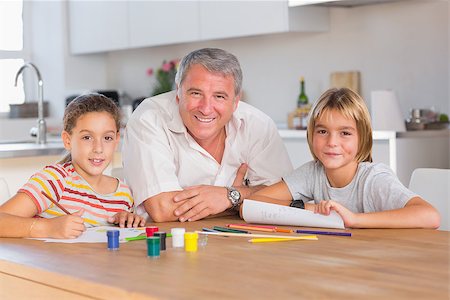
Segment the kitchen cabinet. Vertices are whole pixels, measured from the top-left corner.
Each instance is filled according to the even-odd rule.
[[[129,48],[169,44],[194,41],[199,40],[199,3],[196,1],[131,1],[128,3],[129,27]]]
[[[114,1],[81,1],[71,0],[69,4],[70,49],[73,54],[93,53],[124,49],[217,39],[296,31],[315,32],[328,30],[329,26],[328,8],[311,6],[288,7],[288,1]]]
[[[6,182],[11,196],[13,196],[21,186],[27,182],[30,177],[36,172],[44,168],[45,166],[53,164],[61,160],[63,156],[60,154],[56,155],[52,153],[48,155],[42,155],[23,157],[16,157],[0,158],[0,178],[3,178]],[[115,152],[113,159],[111,163],[104,172],[104,174],[110,175],[113,168],[118,168],[122,167],[121,152]]]
[[[128,48],[128,3],[124,1],[77,1],[73,0],[68,3],[69,7],[69,27],[70,45],[71,53],[78,54],[100,52],[123,49]]]
[[[259,34],[280,32],[285,26],[287,15],[286,3],[279,1],[249,1],[245,2],[237,1],[208,1],[200,3],[200,35],[203,40],[225,38],[247,36]]]

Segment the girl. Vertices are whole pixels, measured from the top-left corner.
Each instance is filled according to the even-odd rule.
[[[46,167],[32,176],[26,184],[9,200],[0,207],[0,237],[39,237],[62,238],[76,238],[85,230],[85,226],[104,225],[111,223],[136,227],[145,225],[145,219],[130,212],[133,210],[133,201],[129,187],[118,179],[102,174],[110,162],[120,138],[120,116],[119,109],[111,99],[99,94],[89,94],[79,96],[68,105],[64,114],[64,128],[61,135],[65,148],[70,152],[62,161],[57,164]],[[46,194],[72,214],[66,214],[44,195]]]
[[[327,216],[333,209],[341,216],[346,227],[363,228],[438,228],[440,221],[440,216],[432,206],[402,185],[396,176],[386,165],[379,163],[372,163],[372,133],[369,114],[366,105],[361,97],[349,89],[329,89],[321,96],[311,112],[307,132],[308,143],[314,160],[305,164],[294,171],[280,182],[256,192],[249,198],[262,201],[308,209]]]

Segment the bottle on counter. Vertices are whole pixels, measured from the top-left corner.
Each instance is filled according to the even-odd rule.
[[[297,103],[297,107],[299,108],[304,106],[308,104],[308,98],[305,92],[305,83],[303,75],[301,78],[300,76],[300,93],[298,97]]]

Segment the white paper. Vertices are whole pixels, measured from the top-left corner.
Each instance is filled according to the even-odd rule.
[[[99,226],[97,227],[93,227],[87,228],[85,232],[77,238],[73,239],[63,239],[41,238],[33,238],[31,239],[42,240],[46,242],[65,243],[107,243],[107,234],[106,234],[108,230],[120,230],[119,241],[121,243],[128,242],[124,239],[130,237],[135,237],[145,232],[145,228],[123,228],[111,226]]]
[[[331,228],[344,229],[344,223],[342,219],[335,211],[331,211],[329,216],[317,214],[311,211],[292,207],[268,203],[245,199],[243,203],[243,212],[242,212],[244,220],[248,223],[250,223],[295,226],[316,227]]]

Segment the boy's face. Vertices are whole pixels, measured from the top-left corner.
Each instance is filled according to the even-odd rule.
[[[324,166],[328,174],[329,171],[334,172],[336,171],[343,172],[338,174],[351,174],[352,177],[356,171],[357,165],[356,157],[358,150],[358,145],[359,139],[355,120],[351,118],[347,118],[338,111],[334,110],[325,110],[320,117],[316,120],[315,125],[312,144],[314,153]]]
[[[114,118],[107,112],[91,112],[85,114],[78,118],[76,125],[73,129],[71,134],[63,130],[62,137],[66,150],[70,151],[72,158],[72,163],[77,173],[79,174],[87,181],[103,174],[103,172],[112,160],[114,152],[120,138]]]

